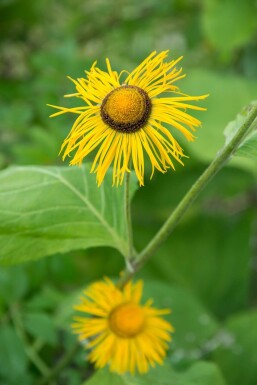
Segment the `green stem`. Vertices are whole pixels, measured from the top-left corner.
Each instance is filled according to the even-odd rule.
[[[118,284],[118,287],[123,287],[126,283],[148,260],[168,237],[174,229],[180,220],[199,194],[215,175],[226,163],[234,153],[249,130],[251,125],[257,116],[257,104],[249,114],[242,126],[240,127],[231,140],[224,148],[219,151],[216,157],[189,190],[169,217],[157,233],[141,253],[135,259],[129,269],[126,269],[121,278]]]
[[[126,171],[125,180],[125,214],[127,231],[128,247],[128,254],[126,258],[126,262],[128,265],[128,270],[132,259],[134,255],[133,244],[133,238],[132,225],[131,216],[130,195],[130,173]]]

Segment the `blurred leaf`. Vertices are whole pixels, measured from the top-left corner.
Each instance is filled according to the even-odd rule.
[[[0,129],[6,130],[8,135],[8,130],[12,130],[21,133],[27,130],[30,124],[32,117],[33,112],[30,105],[24,101],[18,102],[20,101],[15,101],[11,106],[6,103],[1,103],[0,106],[1,121],[0,122]]]
[[[142,277],[162,280],[180,285],[193,291],[205,304],[208,309],[218,316],[223,317],[248,306],[249,291],[251,272],[251,234],[254,217],[254,212],[251,208],[252,204],[251,197],[255,187],[255,179],[251,173],[233,167],[227,167],[220,171],[202,193],[183,218],[172,234],[156,253],[142,271]],[[135,196],[132,207],[133,211],[134,236],[136,246],[139,251],[148,243],[167,217],[174,209],[193,182],[200,176],[205,167],[188,161],[188,165],[181,171],[164,175],[156,174],[151,182]]]
[[[178,286],[168,284],[161,282],[147,281],[144,288],[144,301],[150,298],[154,300],[154,306],[158,308],[166,308],[171,309],[172,313],[168,318],[176,330],[173,335],[173,340],[171,343],[171,353],[170,358],[175,365],[180,366],[185,366],[190,362],[200,359],[204,353],[206,343],[213,337],[219,327],[213,317],[209,314],[207,310],[196,297],[190,292]]]
[[[62,370],[61,377],[62,381],[67,384],[70,385],[81,385],[81,376],[77,368],[73,369],[69,368],[70,369],[66,368],[67,369]],[[100,383],[99,385],[101,385]]]
[[[63,328],[66,330],[71,331],[70,325],[72,320],[72,318],[75,314],[74,305],[80,303],[80,299],[82,295],[82,293],[86,286],[75,291],[70,294],[66,295],[65,299],[59,303],[59,305],[57,308],[55,318],[56,325],[58,325],[58,327]]]
[[[109,276],[118,276],[121,270],[124,269],[124,260],[120,256],[118,251],[114,249],[107,247],[100,247],[86,250],[82,255],[77,255],[76,261],[76,265],[77,273],[76,278],[72,282],[76,282],[76,286],[85,285],[89,282],[100,279],[98,277]],[[70,257],[70,261],[74,260]],[[58,261],[61,261],[60,257]],[[80,280],[78,279],[80,274]]]
[[[80,275],[84,283],[86,270],[80,268],[82,267],[74,265],[74,259],[76,254],[81,255],[81,263],[84,264],[84,256],[89,253],[87,249],[82,251],[76,251],[72,253],[72,259],[70,253],[66,254],[61,259],[58,254],[51,257],[48,264],[49,268],[49,273],[52,277],[54,282],[61,282],[64,284],[73,284],[78,282]],[[114,250],[110,248],[110,250]],[[119,255],[118,250],[117,253]]]
[[[35,126],[30,128],[27,132],[28,142],[20,143],[20,142],[13,145],[11,151],[17,161],[20,165],[29,164],[50,164],[58,159],[58,153],[60,148],[61,138],[61,131],[57,138],[57,133],[52,130],[44,130],[43,128]]]
[[[32,298],[26,301],[26,309],[31,310],[40,310],[51,309],[55,309],[56,307],[64,297],[63,293],[54,288],[49,286],[44,286],[41,291],[36,293]]]
[[[0,372],[3,376],[3,377],[12,381],[20,381],[24,374],[25,374],[28,361],[25,353],[24,348],[19,338],[14,330],[10,326],[2,325],[0,331],[0,361],[1,363],[0,368]]]
[[[175,229],[173,234],[161,248],[155,258],[151,260],[147,269],[148,277],[157,277],[180,285],[194,292],[203,302],[210,311],[220,317],[224,317],[234,312],[247,307],[251,274],[250,265],[251,256],[250,243],[250,231],[253,217],[252,213],[243,213],[237,217],[225,218],[221,216],[213,217],[209,215],[200,215],[193,218],[188,218]],[[144,233],[148,230],[145,224]]]
[[[124,255],[127,247],[126,238],[126,230],[124,218],[124,186],[117,188],[112,186],[111,170],[106,177],[105,181],[99,189],[96,184],[95,175],[90,174],[90,169],[88,165],[83,167],[60,168],[54,167],[15,167],[2,171],[0,177],[1,184],[0,191],[1,200],[0,204],[1,216],[0,233],[1,261],[5,263],[21,262],[25,260],[34,259],[59,252],[62,253],[72,250],[104,245],[116,248]],[[135,182],[131,190],[135,191]]]
[[[202,17],[204,31],[207,38],[215,47],[218,50],[227,56],[230,55],[232,50],[241,46],[250,40],[256,28],[256,5],[254,0],[247,0],[243,1],[239,0],[207,0],[203,2],[204,7]]]
[[[198,362],[192,365],[185,373],[184,378],[181,374],[181,385],[217,385],[225,385],[225,381],[219,369],[215,364],[211,363],[198,361]]]
[[[4,155],[0,153],[0,169],[2,169],[4,167],[5,163],[5,159]]]
[[[227,320],[224,326],[227,334],[228,332],[228,338],[224,339],[221,345],[214,354],[214,359],[220,367],[229,384],[233,384],[256,385],[257,373],[257,310],[253,310],[251,311],[236,315]]]
[[[214,72],[199,70],[195,70],[190,72],[184,81],[184,90],[189,94],[201,94],[210,93],[208,99],[201,104],[207,108],[207,112],[195,113],[193,115],[198,117],[202,122],[202,128],[198,129],[196,141],[189,144],[184,142],[187,149],[186,153],[192,158],[200,159],[206,162],[212,161],[216,154],[224,145],[224,138],[223,133],[224,129],[230,121],[234,120],[234,118],[243,107],[256,98],[256,92],[257,82],[254,80],[251,81],[238,76],[230,75],[225,76]],[[234,159],[232,163],[240,167],[244,167],[252,169],[252,163]]]
[[[29,278],[29,282],[31,293],[37,295],[51,295],[53,290],[62,291],[66,285],[72,285],[75,281],[78,285],[80,282],[84,283],[87,269],[87,264],[84,265],[84,257],[88,254],[88,250],[83,251],[79,251],[63,254],[61,259],[59,254],[54,255],[50,258],[45,258],[31,261],[21,266],[26,272],[26,273]],[[90,265],[89,257],[88,259],[88,265]],[[105,248],[109,250],[114,250],[110,248]],[[77,266],[79,261],[81,266]],[[116,257],[119,255],[117,250]],[[58,295],[56,292],[56,299]],[[51,299],[49,302],[52,303]],[[31,295],[29,299],[31,299]]]
[[[151,181],[146,181],[146,187],[140,190],[140,193],[135,196],[132,206],[133,216],[143,230],[142,226],[147,226],[148,242],[153,234],[151,232],[152,226],[156,231],[163,221],[166,220],[168,213],[172,211],[180,201],[192,185],[197,180],[207,167],[207,165],[187,159],[185,167],[174,172],[168,172],[164,174],[156,173]],[[222,169],[208,185],[207,185],[186,215],[190,215],[191,211],[198,215],[198,211],[207,200],[218,199],[233,199],[238,195],[251,190],[255,185],[255,179],[251,173],[235,167],[227,167]],[[141,233],[138,238],[136,231],[135,236],[137,241],[141,241]],[[139,244],[143,248],[145,240]]]
[[[160,385],[225,385],[224,380],[218,368],[213,364],[200,361],[191,366],[186,372],[177,372],[167,365],[163,366],[158,366],[155,368],[150,370],[150,372],[141,376],[140,375],[132,376],[126,374],[122,376],[112,373],[105,369],[99,371],[87,381],[82,384],[85,385]]]
[[[128,381],[125,376],[120,376],[116,374],[111,373],[107,370],[103,369],[98,371],[87,381],[83,382],[83,385],[100,385],[98,384],[105,385],[133,385],[133,381],[132,383],[130,379]]]
[[[14,302],[24,297],[28,290],[29,285],[28,278],[24,270],[19,266],[10,266],[12,267],[4,268],[0,268],[0,295],[7,303]]]
[[[33,337],[38,338],[39,338],[43,341],[47,342],[51,345],[55,345],[57,342],[57,337],[53,316],[50,316],[44,313],[39,312],[29,313],[29,312],[24,314],[24,326],[28,333],[29,332]]]
[[[257,42],[255,38],[254,40],[244,48],[244,53],[241,62],[243,72],[247,77],[256,78],[257,74]]]

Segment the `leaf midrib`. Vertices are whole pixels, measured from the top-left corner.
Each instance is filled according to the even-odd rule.
[[[29,166],[31,167],[17,167],[15,168],[23,172],[29,170],[39,172],[43,174],[47,175],[57,180],[60,182],[82,201],[85,205],[93,214],[103,226],[104,226],[111,236],[116,244],[117,249],[124,255],[126,251],[126,244],[125,240],[118,236],[116,232],[105,219],[102,215],[90,201],[87,197],[82,194],[60,174],[51,172],[37,167]],[[10,168],[9,173],[14,170],[14,168]]]

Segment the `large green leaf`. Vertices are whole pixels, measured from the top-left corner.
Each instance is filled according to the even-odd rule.
[[[87,381],[82,385],[160,385],[225,385],[225,382],[218,368],[214,364],[200,361],[193,365],[187,370],[183,372],[177,372],[168,365],[162,366],[158,366],[146,374],[141,376],[137,375],[135,376],[125,375],[121,376],[111,373],[107,370],[100,370],[88,381]]]
[[[5,263],[18,262],[58,253],[67,252],[74,249],[79,249],[97,246],[108,246],[116,248],[122,253],[126,253],[126,236],[127,232],[124,217],[124,187],[112,187],[111,171],[106,177],[105,181],[99,189],[96,184],[95,175],[90,174],[88,165],[80,168],[74,167],[15,167],[7,169],[0,174],[0,211],[1,215],[0,232],[0,243],[1,255],[0,260]]]
[[[234,385],[256,385],[257,375],[257,310],[254,310],[246,312],[234,316],[227,320],[220,346],[214,354],[214,360],[218,363],[226,378],[229,384]]]

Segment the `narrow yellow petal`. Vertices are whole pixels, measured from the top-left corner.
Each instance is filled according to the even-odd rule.
[[[77,117],[70,132],[62,144],[60,152],[64,161],[65,157],[71,157],[70,165],[81,165],[84,159],[91,153],[95,153],[91,170],[95,174],[99,187],[103,181],[108,169],[112,167],[112,176],[113,185],[118,186],[122,184],[126,173],[134,169],[140,186],[144,186],[145,168],[145,162],[148,157],[152,166],[151,179],[155,170],[164,173],[169,169],[175,170],[175,161],[183,165],[182,159],[185,155],[176,138],[176,134],[182,134],[189,141],[195,140],[193,133],[201,124],[200,120],[189,114],[188,110],[204,111],[204,107],[195,104],[204,99],[209,95],[192,96],[182,93],[176,85],[185,75],[179,66],[182,56],[170,61],[167,59],[169,50],[158,52],[154,51],[130,73],[123,69],[119,74],[113,70],[109,58],[106,59],[107,72],[99,69],[95,61],[89,70],[85,71],[86,77],[74,79],[69,77],[77,91],[65,96],[79,99],[84,105],[72,108],[48,105],[58,110],[50,116],[55,117],[67,113],[73,113]],[[128,74],[121,86],[120,79],[124,73]],[[170,96],[162,96],[163,92]]]

